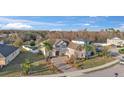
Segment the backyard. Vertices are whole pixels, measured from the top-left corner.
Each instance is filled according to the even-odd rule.
[[[0,76],[16,76],[14,77],[19,76],[23,76],[22,71],[21,64],[25,63],[26,58],[27,59],[30,59],[32,63],[30,64],[32,64],[30,76],[40,75],[44,75],[49,74],[58,73],[58,71],[55,67],[53,72],[52,68],[51,70],[50,67],[46,62],[45,63],[44,56],[40,54],[35,54],[28,52],[21,52],[13,61],[6,66],[0,70]]]

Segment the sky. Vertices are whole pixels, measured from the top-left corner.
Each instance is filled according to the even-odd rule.
[[[0,29],[11,29],[28,30],[46,30],[55,31],[53,30],[62,31],[75,31],[82,30],[86,28],[91,31],[98,31],[102,29],[111,28],[120,29],[118,30],[124,31],[124,16],[0,16]]]

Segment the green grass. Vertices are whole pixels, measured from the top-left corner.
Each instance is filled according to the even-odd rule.
[[[86,60],[78,60],[78,62],[74,64],[74,65],[80,69],[85,69],[94,67],[102,65],[112,61],[116,59],[113,58],[111,57],[97,57],[95,58],[94,58]]]
[[[11,62],[6,66],[0,70],[0,76],[24,76],[20,73],[22,72],[21,64],[23,64],[24,63],[26,59],[30,59],[32,62],[31,74],[29,75],[43,75],[57,73],[57,69],[54,73],[53,71],[49,69],[49,67],[46,63],[46,62],[42,60],[44,59],[43,55],[34,54],[29,52],[23,52],[21,53]]]

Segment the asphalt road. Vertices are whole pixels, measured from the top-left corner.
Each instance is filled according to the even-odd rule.
[[[93,72],[79,76],[82,77],[115,77],[115,73],[118,73],[118,77],[124,77],[124,65],[120,64],[116,64],[118,65],[115,65],[111,67],[101,70]]]

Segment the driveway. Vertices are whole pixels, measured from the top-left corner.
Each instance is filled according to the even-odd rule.
[[[63,72],[67,72],[76,71],[77,69],[71,65],[70,64],[66,64],[66,62],[68,58],[65,56],[60,57],[52,58],[51,61],[53,64],[55,66],[60,70]]]

